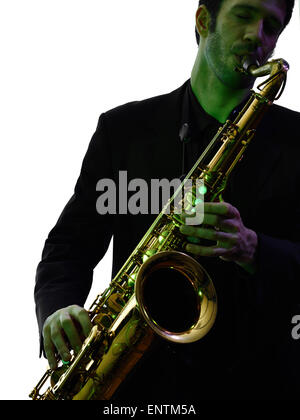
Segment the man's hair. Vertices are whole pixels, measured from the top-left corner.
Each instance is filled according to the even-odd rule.
[[[211,18],[210,30],[212,31],[215,29],[217,17],[222,3],[225,0],[199,0],[198,8],[201,5],[205,5],[210,14]],[[285,0],[287,5],[287,11],[283,29],[287,26],[291,19],[294,7],[295,1],[296,0]],[[196,35],[197,44],[199,44],[200,37],[196,29],[195,31]]]

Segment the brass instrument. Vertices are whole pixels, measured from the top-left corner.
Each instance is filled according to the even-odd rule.
[[[168,340],[179,343],[186,343],[199,340],[210,330],[215,320],[217,309],[217,296],[210,276],[198,261],[184,252],[186,242],[184,236],[180,234],[179,228],[183,221],[175,210],[180,200],[187,199],[191,210],[195,204],[195,186],[194,184],[182,199],[180,187],[174,194],[106,290],[96,298],[89,311],[93,326],[79,353],[74,355],[68,365],[64,364],[54,371],[49,368],[29,396],[35,400],[71,400],[110,399],[128,374],[151,345],[156,335]],[[185,179],[194,180],[202,180],[206,190],[205,201],[214,201],[219,200],[224,189],[229,175],[241,158],[254,135],[262,116],[283,91],[289,66],[283,59],[271,61],[260,67],[244,60],[243,67],[236,70],[255,77],[271,76],[258,87],[259,92],[253,91],[251,97],[234,122],[228,121],[219,130]],[[50,377],[50,385],[46,384]]]

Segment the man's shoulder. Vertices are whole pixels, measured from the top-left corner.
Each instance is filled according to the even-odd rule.
[[[280,105],[274,104],[271,108],[267,114],[264,119],[265,123],[263,123],[264,128],[270,133],[270,141],[276,142],[285,146],[291,146],[294,148],[299,149],[300,143],[298,140],[298,128],[300,124],[300,112],[290,109]]]
[[[279,116],[285,120],[283,121],[287,120],[292,121],[299,122],[300,116],[300,112],[291,109],[280,105],[274,104],[271,109],[272,111],[273,116]]]
[[[127,122],[134,120],[147,120],[159,117],[162,113],[165,117],[168,115],[174,115],[175,111],[181,108],[182,98],[186,90],[187,85],[190,81],[186,81],[182,86],[170,92],[141,100],[129,102],[108,110],[103,114],[106,120],[113,122],[118,121],[118,123]]]

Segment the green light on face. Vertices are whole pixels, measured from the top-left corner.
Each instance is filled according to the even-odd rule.
[[[200,186],[198,191],[199,191],[200,194],[205,195],[207,192],[207,188],[204,184],[203,186]]]
[[[145,254],[142,259],[143,259],[143,262],[145,262],[149,257]]]

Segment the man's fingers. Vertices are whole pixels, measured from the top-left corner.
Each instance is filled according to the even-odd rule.
[[[48,360],[50,368],[54,370],[57,366],[57,363],[55,355],[55,348],[50,337],[46,336],[45,338],[44,336],[44,348],[46,356],[46,357]]]
[[[77,305],[72,305],[68,307],[58,310],[46,319],[43,330],[44,346],[45,352],[51,368],[54,369],[57,367],[56,354],[58,353],[63,361],[68,361],[71,357],[71,350],[74,350],[75,354],[78,353],[82,345],[83,340],[88,336],[92,327],[92,324],[87,311],[83,308]]]
[[[67,311],[62,311],[60,315],[60,324],[67,337],[72,349],[74,349],[75,353],[78,353],[82,345],[82,341],[81,341],[79,333],[70,315]]]
[[[186,247],[187,251],[199,256],[214,257],[220,257],[226,261],[234,261],[238,263],[243,262],[253,264],[255,257],[255,253],[257,246],[257,236],[255,232],[250,229],[245,228],[239,212],[237,209],[228,203],[205,203],[204,216],[203,224],[196,226],[180,226],[181,233],[185,235],[189,243]],[[213,242],[210,247],[206,240]]]
[[[199,207],[200,206],[195,206],[195,209],[200,208],[202,213],[203,212],[204,212],[204,216],[207,214],[215,215],[219,216],[223,219],[224,218],[239,218],[240,216],[239,210],[229,203],[225,202],[205,202],[204,204]],[[184,212],[180,214],[183,221],[188,217],[191,217],[191,214],[185,213]]]
[[[202,227],[210,226],[227,233],[233,233],[238,232],[239,228],[240,225],[238,220],[234,218],[226,218],[223,216],[215,214],[205,213],[203,218],[203,222],[199,225],[189,225],[185,224],[181,226],[185,226]],[[184,218],[182,215],[182,219],[184,222]]]
[[[218,215],[229,218],[238,217],[240,216],[239,212],[235,207],[230,204],[226,202],[205,202],[204,205],[204,214],[213,214]]]
[[[205,239],[213,241],[226,241],[234,243],[236,239],[234,234],[213,229],[210,229],[202,227],[194,227],[184,225],[180,227],[180,232],[186,235],[188,235],[187,239],[190,240],[189,239],[194,237],[195,238]]]
[[[194,244],[187,244],[186,246],[186,250],[191,253],[198,256],[209,257],[222,257],[227,260],[231,260],[234,258],[235,254],[235,247],[231,248],[223,247],[219,244],[215,246],[211,246],[207,247]]]
[[[59,324],[53,323],[50,327],[50,329],[51,339],[59,354],[62,359],[62,360],[66,361],[70,360],[71,356],[69,349],[64,337],[62,329],[61,329]]]
[[[206,213],[204,216],[203,225],[205,225],[215,227],[224,232],[233,233],[238,231],[239,225],[238,221],[235,219],[227,219],[219,215],[212,214]]]
[[[86,337],[88,336],[92,328],[92,324],[89,316],[87,311],[83,308],[74,305],[70,307],[70,315],[76,319],[80,325],[85,336]]]
[[[188,244],[187,243],[186,248],[187,251],[199,256],[208,257],[213,257],[222,256],[226,254],[228,254],[228,249],[222,248],[223,247],[213,246],[207,247],[194,244]]]

